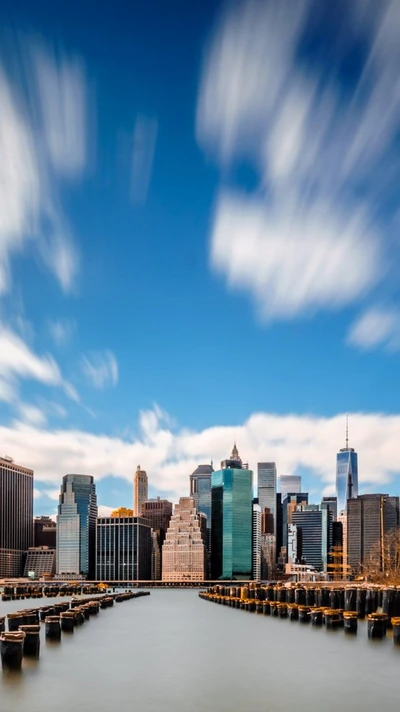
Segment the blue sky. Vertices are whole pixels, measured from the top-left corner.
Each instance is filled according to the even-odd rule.
[[[350,413],[350,438],[359,453],[362,490],[399,492],[399,417],[398,412],[400,325],[398,290],[398,206],[400,95],[398,34],[400,13],[394,2],[320,2],[211,2],[83,3],[79,6],[17,1],[0,11],[0,186],[0,433],[4,453],[35,469],[37,513],[54,513],[60,478],[71,470],[95,475],[101,506],[130,505],[132,475],[138,464],[147,469],[153,492],[176,498],[186,492],[189,474],[199,462],[225,458],[235,437],[242,455],[256,469],[257,460],[275,460],[281,474],[299,472],[315,500],[333,488],[336,450],[343,445],[345,413]]]

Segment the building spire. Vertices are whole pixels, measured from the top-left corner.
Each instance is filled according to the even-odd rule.
[[[346,414],[346,449],[348,449],[348,414]]]

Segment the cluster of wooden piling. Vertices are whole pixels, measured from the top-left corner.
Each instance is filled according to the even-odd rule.
[[[76,595],[91,595],[99,593],[99,589],[96,585],[74,584],[29,585],[23,584],[13,585],[9,584],[4,586],[1,601],[6,602],[15,600],[34,599],[38,599],[46,597],[54,598],[59,596],[68,597]]]
[[[324,625],[328,628],[343,628],[346,633],[357,633],[359,619],[367,619],[368,639],[384,638],[388,629],[393,629],[393,640],[396,645],[400,645],[400,587],[350,587],[340,588],[267,585],[252,583],[247,586],[231,586],[217,585],[199,593],[200,598],[231,607],[281,618],[287,618],[316,626]]]
[[[40,637],[41,627],[40,623],[44,623],[46,640],[53,641],[60,641],[62,633],[73,633],[75,627],[83,625],[92,616],[98,615],[100,609],[111,608],[116,603],[151,594],[148,592],[140,591],[136,592],[128,592],[82,599],[73,599],[69,602],[64,602],[38,608],[19,611],[7,615],[8,631],[5,630],[5,617],[0,617],[0,648],[1,660],[3,669],[20,669],[23,657],[39,657],[40,651]]]

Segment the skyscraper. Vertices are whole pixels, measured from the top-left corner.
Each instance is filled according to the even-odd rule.
[[[294,511],[296,511],[298,505],[308,505],[308,493],[288,493],[283,500],[282,507],[282,544],[285,549],[286,547],[286,558],[288,561],[288,536],[289,526],[292,522],[292,515]]]
[[[252,574],[252,511],[253,489],[253,472],[243,466],[235,444],[230,458],[221,463],[221,470],[212,473],[212,522],[211,531],[212,543],[211,547],[212,555],[212,561],[211,574],[213,579],[225,578],[250,579]]]
[[[346,417],[346,446],[338,452],[336,462],[336,484],[337,512],[346,511],[347,507],[347,500],[358,496],[358,458],[357,454],[353,448],[349,448],[348,443],[348,421]]]
[[[33,486],[34,474],[32,470],[15,464],[11,457],[0,458],[0,578],[7,577],[20,577],[23,572],[23,558],[27,549],[33,546]]]
[[[204,514],[197,512],[194,505],[194,499],[190,497],[181,497],[174,510],[163,546],[162,553],[162,581],[201,581],[205,580],[207,570],[206,527],[206,518]]]
[[[47,516],[43,516],[34,518],[34,547],[41,547],[45,546],[55,550],[56,547],[56,536],[57,526],[54,520]]]
[[[207,519],[207,547],[210,552],[211,540],[211,479],[213,471],[214,471],[212,465],[204,464],[198,466],[194,472],[190,476],[190,495],[194,500],[196,510],[206,515]]]
[[[283,502],[286,495],[290,493],[296,494],[301,492],[301,476],[297,475],[280,475],[279,480],[280,490],[282,501]]]
[[[148,479],[146,471],[140,469],[140,465],[138,465],[137,469],[134,476],[134,517],[140,517],[142,509],[142,504],[148,500]]]
[[[297,536],[297,557],[301,558],[302,562],[321,571],[323,564],[322,550],[323,528],[323,519],[321,511],[317,505],[298,505],[296,509],[292,514],[292,524],[296,526]]]
[[[258,478],[258,501],[261,508],[261,514],[265,514],[265,509],[268,509],[271,516],[272,530],[268,532],[276,536],[276,502],[277,480],[277,472],[275,462],[259,462],[257,466]]]
[[[261,560],[262,556],[261,545],[261,509],[256,498],[253,502],[253,525],[252,536],[253,562],[252,579],[259,582],[261,578]]]
[[[120,516],[122,517],[114,517],[100,517],[97,521],[96,572],[96,580],[105,581],[135,581],[140,580],[147,581],[152,579],[152,533],[150,525],[142,518]]]
[[[383,566],[384,550],[384,537],[392,530],[399,526],[399,497],[382,494],[371,494],[359,496],[348,501],[347,520],[347,541],[348,563],[352,571],[356,573],[360,572],[363,566],[369,563],[370,556],[374,553],[379,555],[375,559],[380,557]]]
[[[59,499],[57,522],[57,574],[72,574],[81,575],[93,580],[95,574],[97,503],[96,491],[93,477],[80,474],[68,474],[63,477]]]
[[[155,499],[148,500],[142,503],[141,512],[141,516],[148,521],[152,529],[157,532],[159,544],[161,547],[165,539],[166,534],[173,512],[173,504],[169,501],[158,497]]]

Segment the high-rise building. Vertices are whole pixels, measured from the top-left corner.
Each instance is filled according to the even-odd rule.
[[[174,509],[162,550],[162,581],[201,581],[205,580],[207,569],[206,526],[206,515],[198,513],[194,505],[194,499],[190,497],[182,497]]]
[[[92,476],[77,474],[68,474],[63,477],[59,499],[57,522],[57,574],[72,574],[81,575],[92,580],[95,574],[96,544],[97,502],[95,483]]]
[[[140,517],[142,509],[142,504],[148,500],[148,479],[146,471],[142,470],[141,469],[139,464],[134,476],[134,517]]]
[[[18,577],[22,575],[24,556],[27,549],[33,545],[33,487],[34,475],[33,470],[15,464],[12,458],[4,457],[0,459],[0,578]]]
[[[47,547],[51,549],[56,549],[56,538],[57,526],[54,520],[47,516],[43,516],[34,518],[34,547]]]
[[[292,515],[294,511],[296,511],[298,505],[308,505],[308,493],[300,493],[287,493],[282,503],[282,545],[287,551],[287,560],[288,558],[288,528],[292,521]]]
[[[190,476],[190,495],[194,500],[196,510],[204,514],[207,518],[207,547],[210,554],[211,542],[211,478],[214,470],[212,465],[204,464],[198,466],[194,472]]]
[[[256,498],[253,502],[253,525],[252,536],[253,564],[252,577],[256,582],[261,580],[261,515],[261,509]]]
[[[318,505],[298,505],[296,509],[292,514],[292,524],[296,525],[297,529],[297,554],[301,562],[313,567],[318,570],[322,570],[322,536],[323,524],[322,513]]]
[[[346,443],[345,447],[341,449],[337,455],[336,462],[336,486],[337,508],[338,513],[347,509],[347,500],[358,497],[358,456],[354,449],[349,447],[348,442],[348,421],[346,418]]]
[[[158,537],[157,532],[151,529],[151,579],[155,581],[161,581],[161,550]]]
[[[103,581],[149,581],[152,577],[152,536],[151,527],[145,519],[134,517],[100,517],[97,521],[96,572],[96,580]]]
[[[299,563],[298,540],[298,534],[297,525],[290,523],[288,526],[288,537],[287,556],[287,560],[289,564],[294,564]]]
[[[220,578],[231,579],[250,579],[252,575],[252,511],[253,489],[253,472],[244,466],[240,458],[235,444],[230,458],[221,463],[221,470],[212,473],[212,519],[211,534],[212,542],[211,546],[212,558],[211,574],[213,581]]]
[[[148,500],[142,503],[141,510],[141,516],[149,522],[152,529],[158,533],[158,539],[160,547],[161,547],[165,539],[166,534],[173,512],[173,504],[169,501],[158,497],[155,499]]]
[[[328,508],[331,512],[332,514],[332,518],[333,522],[336,522],[338,517],[337,498],[336,496],[327,496],[322,498],[321,507],[323,506]]]
[[[272,530],[266,531],[264,532],[276,535],[276,504],[277,482],[277,472],[275,462],[259,462],[257,466],[258,480],[258,486],[257,493],[259,504],[261,508],[261,513],[265,515],[265,510],[268,509],[272,524]]]
[[[301,476],[297,475],[281,475],[279,478],[279,483],[282,502],[283,502],[286,495],[290,493],[296,494],[301,492]]]
[[[384,544],[384,537],[391,531],[399,526],[399,497],[382,494],[367,494],[348,501],[347,518],[347,540],[348,564],[352,571],[356,573],[361,571],[364,565],[368,565],[371,555],[377,552],[383,566]]]
[[[275,535],[261,532],[261,580],[265,581],[273,579],[276,569],[276,540]]]
[[[342,570],[344,575],[347,575],[349,566],[348,561],[348,550],[347,527],[347,511],[343,511],[338,514],[338,521],[341,525],[342,531]]]

